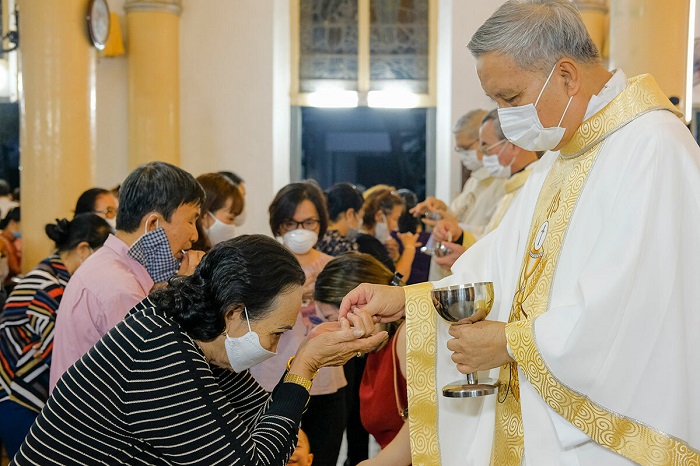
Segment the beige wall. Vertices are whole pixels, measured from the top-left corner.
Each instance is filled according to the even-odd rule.
[[[246,180],[248,220],[241,231],[268,233],[267,208],[277,190],[289,182],[289,103],[288,90],[289,60],[288,55],[289,9],[287,0],[262,1],[256,0],[184,0],[181,22],[181,146],[182,166],[196,175],[208,171],[233,170]]]
[[[288,55],[288,0],[259,1],[255,0],[184,0],[180,24],[181,136],[181,166],[196,176],[207,171],[233,170],[246,179],[250,213],[242,232],[267,232],[267,207],[276,191],[289,181],[289,142]],[[100,58],[97,67],[97,185],[109,187],[119,184],[128,173],[127,160],[127,57]],[[109,0],[110,8],[121,16],[122,29],[125,33],[124,0]],[[125,34],[125,44],[128,53],[128,38]]]
[[[97,121],[96,134],[96,171],[95,182],[97,186],[111,188],[122,182],[128,171],[127,149],[128,137],[127,104],[127,62],[126,55],[116,57],[104,58],[98,58],[96,66],[96,117]],[[109,8],[120,15],[120,24],[122,28],[122,36],[127,39],[125,33],[124,0],[108,0]]]

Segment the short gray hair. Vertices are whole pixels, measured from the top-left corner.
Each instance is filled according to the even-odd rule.
[[[494,131],[496,137],[499,141],[505,139],[506,139],[501,127],[498,113],[498,109],[494,109],[486,114],[483,118],[481,122],[482,127],[487,121],[493,121],[493,125]]]
[[[575,5],[567,0],[508,0],[478,29],[468,44],[468,48],[475,58],[491,52],[509,54],[522,69],[548,72],[561,57],[568,57],[581,63],[590,64],[601,63],[601,58],[598,50],[587,30]]]
[[[460,117],[453,128],[453,134],[456,135],[463,132],[467,133],[472,139],[479,140],[479,130],[482,120],[487,113],[487,111],[482,109],[476,109],[468,112]]]

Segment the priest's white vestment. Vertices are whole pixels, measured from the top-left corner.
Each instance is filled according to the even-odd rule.
[[[651,76],[639,76],[600,105],[601,109],[587,119],[560,152],[545,154],[498,228],[471,247],[453,266],[454,275],[433,286],[493,280],[496,297],[490,319],[505,321],[508,350],[518,363],[489,371],[503,383],[499,395],[473,399],[449,399],[442,396],[440,387],[460,377],[446,347],[448,325],[436,316],[428,294],[431,283],[406,288],[408,379],[413,464],[472,465],[498,464],[557,465],[697,464],[700,459],[700,399],[695,392],[700,385],[700,351],[696,348],[700,333],[700,306],[696,292],[700,287],[700,149]]]

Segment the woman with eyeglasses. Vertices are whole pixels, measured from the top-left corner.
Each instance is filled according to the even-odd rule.
[[[76,215],[87,213],[93,213],[105,219],[112,228],[113,231],[116,231],[116,217],[118,205],[118,200],[111,191],[98,187],[94,187],[83,192],[78,199],[76,205],[74,213]]]
[[[312,180],[287,185],[279,191],[269,207],[269,222],[272,233],[294,254],[305,274],[301,309],[292,330],[282,335],[278,346],[277,355],[253,368],[251,372],[258,382],[268,391],[272,391],[284,372],[288,358],[294,354],[301,343],[314,327],[324,321],[323,315],[317,312],[313,300],[313,294],[316,277],[332,257],[313,248],[327,230],[329,222],[325,198],[319,186]],[[302,419],[302,426],[309,438],[315,466],[336,465],[346,421],[344,388],[347,384],[342,367],[328,367],[322,369],[314,380],[308,407]]]

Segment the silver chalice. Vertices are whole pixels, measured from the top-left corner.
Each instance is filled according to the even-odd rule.
[[[494,297],[493,282],[479,282],[445,287],[432,290],[432,301],[439,315],[450,324],[456,324],[460,321],[468,318],[473,322],[484,320],[490,312],[493,305]],[[443,387],[443,396],[459,398],[483,396],[496,393],[499,384],[490,379],[479,382],[478,374],[474,372],[465,375],[464,379],[455,381]]]

